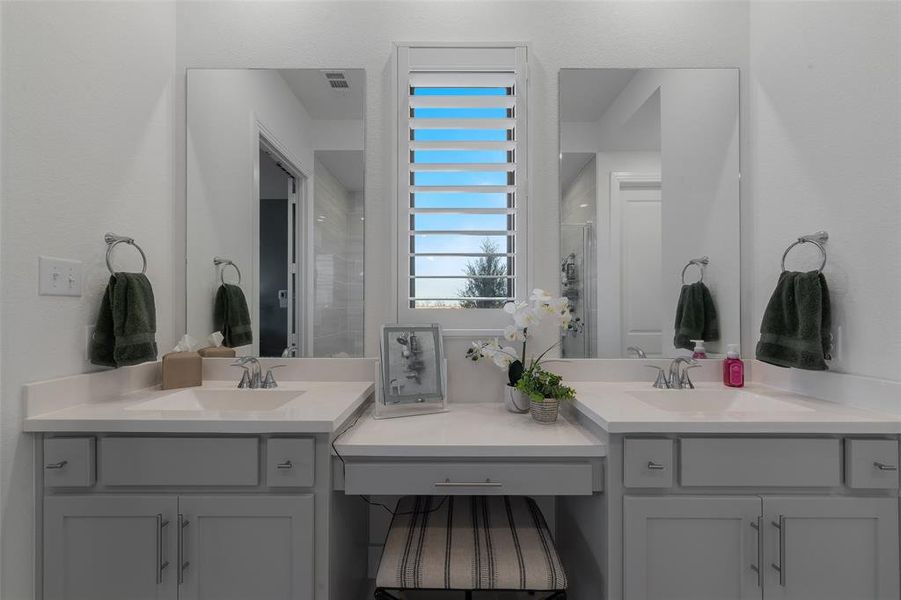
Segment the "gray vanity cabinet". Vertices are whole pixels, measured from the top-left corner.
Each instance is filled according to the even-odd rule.
[[[313,600],[314,502],[312,495],[298,496],[182,496],[179,501],[180,521],[183,528],[182,568],[179,600]]]
[[[765,587],[767,600],[886,600],[899,598],[899,543],[898,500],[894,498],[814,497],[768,497],[764,499],[765,555]]]
[[[625,496],[624,501],[624,583],[625,600],[675,599],[710,600],[761,600],[762,590],[757,570],[759,563],[759,537],[756,529],[761,513],[761,499],[757,497],[725,497],[669,496],[643,497]]]
[[[623,500],[624,598],[628,600],[674,599],[711,600],[899,600],[899,534],[898,499],[889,497],[763,496],[626,496]]]
[[[49,496],[44,501],[44,600],[163,600],[177,598],[175,570],[177,548],[175,526],[177,515],[177,498],[173,496]]]

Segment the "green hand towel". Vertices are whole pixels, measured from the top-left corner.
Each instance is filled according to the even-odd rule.
[[[114,367],[133,365],[156,360],[157,356],[155,310],[155,305],[152,287],[147,277],[140,273],[116,273],[111,276],[102,300],[97,322],[91,342],[89,356],[93,364]]]
[[[828,370],[825,360],[830,360],[831,338],[831,312],[828,289],[824,275],[818,271],[802,272],[786,272],[781,274],[775,290],[766,308],[760,327],[761,336],[756,348],[756,356],[758,360],[779,366],[811,370]]]
[[[232,348],[251,344],[253,340],[251,320],[245,296],[242,290],[239,286],[231,284],[222,284],[217,291],[214,308],[214,327],[221,332],[224,338],[223,345]]]
[[[716,308],[709,290],[703,282],[696,282],[691,284],[684,284],[681,289],[680,295],[677,305],[674,327],[674,347],[691,350],[695,347],[691,340],[717,341],[720,337]]]

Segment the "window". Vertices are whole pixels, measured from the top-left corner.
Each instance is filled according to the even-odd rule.
[[[526,186],[525,47],[402,47],[398,49],[399,124],[398,171],[398,318],[404,322],[438,322],[450,329],[496,328],[502,325],[501,308],[509,300],[522,295],[524,285],[525,213]]]

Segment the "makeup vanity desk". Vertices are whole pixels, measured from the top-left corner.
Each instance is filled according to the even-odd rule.
[[[348,495],[483,495],[588,496],[603,489],[603,458],[606,454],[606,444],[602,438],[562,414],[555,424],[541,424],[532,420],[528,414],[514,414],[506,411],[501,403],[455,403],[444,413],[378,420],[374,419],[370,408],[351,426],[336,438],[333,447],[337,460],[334,481]]]

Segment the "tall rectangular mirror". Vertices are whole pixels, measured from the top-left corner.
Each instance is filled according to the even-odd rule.
[[[350,357],[363,355],[364,96],[365,72],[361,69],[189,69],[187,75],[187,277],[187,334],[201,341],[220,329],[239,355],[299,357]]]
[[[569,298],[582,327],[562,338],[562,356],[570,358],[667,357],[692,354],[699,339],[709,358],[723,355],[727,344],[739,344],[740,330],[739,111],[739,70],[717,67],[713,69],[563,69],[559,76],[560,170],[560,263],[561,291]]]

